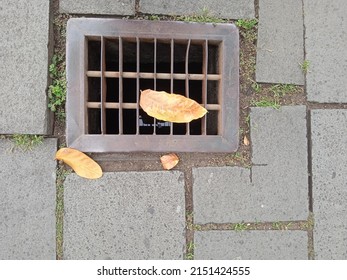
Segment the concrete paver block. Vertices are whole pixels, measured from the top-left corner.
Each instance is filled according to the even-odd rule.
[[[185,214],[184,175],[180,172],[161,172],[128,172],[104,173],[103,177],[97,180],[86,180],[74,174],[68,176],[65,182],[64,205],[65,209],[64,224],[64,259],[183,259],[185,247]]]
[[[307,159],[306,116],[306,106],[289,106],[276,110],[269,108],[251,108],[251,140],[253,152],[253,165],[251,169],[236,167],[213,167],[193,168],[194,222],[199,223],[218,223],[255,222],[298,220],[306,220],[308,216],[308,182]]]
[[[97,1],[93,0],[60,0],[60,4],[59,8],[61,13],[84,14],[104,14],[125,15],[131,15],[135,14],[135,0],[99,0]]]
[[[251,131],[252,153],[252,163],[255,165],[252,169],[252,183],[259,187],[259,192],[268,195],[268,202],[263,203],[263,207],[276,210],[276,216],[281,220],[285,219],[288,214],[290,215],[290,220],[306,220],[308,216],[308,180],[307,139],[306,106],[284,106],[279,110],[275,110],[271,108],[251,108]]]
[[[14,144],[8,140],[4,139],[0,141],[0,175],[1,179],[0,184],[0,259],[55,259],[56,255],[55,251],[56,245],[55,214],[56,184],[55,186],[56,163],[54,157],[57,147],[57,143],[56,139],[46,139],[43,144],[39,145],[31,151],[24,152],[17,148],[13,149]]]
[[[50,1],[44,0],[35,0],[31,1],[19,0],[17,1],[1,0],[0,16],[2,23],[0,29],[1,38],[0,43],[0,78],[1,82],[0,91],[0,134],[48,134],[48,118],[47,97],[46,93],[48,78],[48,54],[49,56],[48,46],[52,46],[49,42],[49,11]]]
[[[344,0],[336,0],[332,1],[318,0],[314,1],[304,0],[304,6],[305,36],[306,58],[310,63],[309,70],[306,77],[307,81],[307,97],[309,101],[328,103],[334,103],[347,102],[347,50],[345,46],[347,39],[347,2]]]
[[[313,110],[311,115],[312,147],[313,202],[313,210],[315,223],[314,230],[314,248],[317,259],[347,259],[347,227],[346,223],[347,211],[347,127],[347,110]]]
[[[238,167],[203,167],[201,168],[193,168],[193,188],[194,222],[203,224],[212,222],[219,223],[238,222],[244,220],[248,221],[253,219],[260,214],[261,208],[261,201],[253,201],[256,195],[257,189],[250,184],[250,170]]]
[[[251,108],[251,129],[252,151],[252,163],[256,165],[285,165],[283,169],[290,165],[296,166],[305,171],[303,175],[307,176],[307,136],[306,113],[306,106],[282,106],[278,111],[269,107],[262,108],[258,107]]]
[[[279,83],[304,85],[304,76],[300,66],[304,59],[303,23],[302,0],[293,0],[289,1],[285,0],[259,0],[259,21],[257,47],[256,70],[256,81],[267,83]]]
[[[254,2],[253,0],[245,0],[241,1],[235,0],[219,0],[217,4],[216,1],[208,0],[197,0],[193,1],[179,0],[140,0],[140,12],[150,14],[178,15],[185,15],[198,14],[202,13],[205,8],[210,15],[222,18],[240,19],[244,18],[246,19],[255,17]]]
[[[240,232],[232,231],[210,231],[206,232],[195,232],[195,243],[194,256],[196,260],[282,260],[300,260],[308,258],[308,237],[306,231],[244,231]]]

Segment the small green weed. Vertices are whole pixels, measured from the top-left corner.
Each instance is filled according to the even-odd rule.
[[[243,19],[240,19],[235,22],[235,23],[240,29],[240,33],[242,37],[244,37],[246,41],[253,43],[257,38],[257,33],[256,28],[255,28],[258,22],[257,19],[253,19],[247,20]]]
[[[248,19],[250,20],[244,19],[241,19],[237,20],[235,24],[236,24],[236,26],[243,28],[246,30],[250,30],[254,28],[258,22],[257,19]]]
[[[202,226],[197,224],[194,224],[194,230],[199,231],[203,230],[202,229]]]
[[[195,246],[193,242],[189,242],[187,245],[186,259],[189,260],[193,260],[194,258],[194,252]]]
[[[244,160],[244,159],[241,153],[240,152],[236,152],[233,156],[236,160]]]
[[[280,108],[280,104],[276,101],[278,100],[273,100],[262,98],[264,99],[262,99],[258,101],[251,101],[251,105],[258,107],[271,107],[277,110]]]
[[[201,13],[202,14],[191,15],[179,16],[175,18],[175,20],[188,22],[192,22],[211,23],[223,23],[227,22],[227,20],[218,18],[210,15],[208,9],[204,8]]]
[[[287,230],[292,226],[292,222],[290,222],[285,225],[284,226],[285,230]]]
[[[300,64],[301,68],[303,73],[306,74],[309,72],[310,61],[306,60],[304,60],[303,63]]]
[[[160,17],[157,15],[150,15],[146,18],[149,20],[156,21],[160,21]]]
[[[290,84],[279,84],[271,87],[270,90],[274,95],[276,97],[282,97],[287,94],[292,93],[296,90],[296,87],[294,85]]]
[[[292,222],[287,223],[281,222],[273,222],[272,224],[272,228],[278,230],[287,230],[292,226]]]
[[[248,128],[250,128],[250,114],[248,114],[245,119],[245,121],[247,125]]]
[[[194,217],[194,213],[192,212],[188,212],[186,213],[186,217],[187,229],[190,230],[195,230],[200,231],[202,228],[202,226],[197,224],[194,224],[193,221]]]
[[[272,224],[272,228],[279,230],[282,228],[282,223],[280,222],[273,222]]]
[[[249,229],[249,224],[242,223],[238,223],[232,226],[234,227],[232,229],[236,231],[243,231]]]
[[[262,89],[261,85],[254,81],[253,80],[251,86],[255,93],[260,93]]]
[[[32,150],[34,147],[39,145],[42,144],[44,138],[45,137],[36,135],[20,134],[14,134],[12,138],[15,145],[17,147],[25,151]]]
[[[304,223],[303,228],[304,229],[308,230],[312,230],[314,227],[314,218],[313,213],[310,212],[308,219],[306,223]]]
[[[193,212],[188,211],[187,213],[186,211],[186,228],[189,230],[194,230],[193,217]]]
[[[64,68],[64,64],[62,56],[53,55],[52,62],[49,67],[49,72],[52,79],[52,83],[49,87],[48,94],[49,100],[48,107],[52,110],[50,111],[56,112],[57,117],[64,120],[65,116],[64,106],[66,98],[66,84],[65,71],[61,71],[61,68]]]

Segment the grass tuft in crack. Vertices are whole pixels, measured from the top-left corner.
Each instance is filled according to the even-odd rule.
[[[293,223],[291,222],[286,222],[288,223],[282,222],[278,221],[280,222],[273,222],[272,225],[272,229],[277,230],[287,230],[291,229],[291,227]]]
[[[273,85],[270,89],[271,92],[273,93],[274,97],[282,97],[286,95],[286,94],[295,93],[297,89],[296,86],[295,86],[291,84],[276,84],[278,85]]]
[[[202,12],[199,14],[190,15],[178,16],[174,18],[174,20],[187,22],[191,22],[210,23],[224,23],[228,22],[227,20],[218,18],[211,15],[210,14],[207,8],[203,8]]]
[[[190,242],[187,244],[186,257],[185,256],[186,260],[193,260],[194,258],[194,252],[195,246],[193,242]]]
[[[198,224],[194,224],[193,221],[193,212],[188,212],[186,215],[186,225],[187,223],[186,228],[189,230],[197,230],[197,231],[201,230],[202,226]]]
[[[243,223],[238,223],[233,225],[232,228],[233,230],[237,231],[241,231],[248,230],[250,225],[251,224],[247,224],[242,222]]]
[[[48,106],[56,115],[59,120],[65,120],[65,111],[64,109],[66,97],[66,87],[65,62],[63,57],[58,55],[53,55],[52,62],[49,67],[49,72],[52,79],[52,83],[49,87],[48,93],[49,101]]]
[[[303,73],[306,74],[309,72],[310,61],[306,60],[304,60],[303,63],[300,64],[300,66],[302,70]]]
[[[262,89],[261,85],[256,82],[252,80],[252,82],[251,86],[255,93],[260,93]]]
[[[63,185],[66,178],[70,173],[71,175],[71,171],[65,169],[64,165],[60,164],[59,165],[57,169],[56,176],[56,258],[59,260],[63,259],[63,226],[64,204],[64,187]]]
[[[257,19],[248,19],[250,20],[244,19],[240,19],[238,20],[237,20],[235,24],[239,27],[244,29],[247,30],[253,29],[257,25],[258,21]]]
[[[251,101],[251,105],[253,106],[260,107],[270,107],[277,110],[280,108],[280,105],[277,100],[273,100],[265,98],[260,99],[262,100],[256,101]]]
[[[42,136],[37,135],[21,134],[14,134],[12,138],[12,140],[14,143],[15,147],[17,147],[23,150],[24,151],[28,151],[33,149],[34,147],[39,145],[42,144],[44,137]]]
[[[313,230],[314,226],[314,216],[312,212],[310,212],[307,222],[303,224],[303,229],[308,230]]]
[[[239,27],[241,36],[245,38],[246,41],[251,42],[255,42],[257,39],[257,26],[258,20],[256,19],[247,20],[245,19],[240,19],[235,22],[235,25]]]
[[[156,15],[150,15],[146,17],[147,20],[158,21],[162,20],[161,19],[160,16]]]

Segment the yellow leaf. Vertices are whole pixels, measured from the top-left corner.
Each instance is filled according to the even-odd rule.
[[[148,115],[160,120],[178,123],[187,123],[193,120],[198,119],[204,116],[208,111],[195,101],[191,99],[178,94],[170,94],[163,91],[156,91],[148,89],[141,92],[140,103],[141,108],[145,111]]]
[[[92,159],[83,153],[75,149],[69,148],[62,148],[57,151],[56,156],[56,160],[61,160],[71,167],[79,176],[90,179],[96,179],[102,177],[102,170],[100,166]]]
[[[244,137],[243,143],[244,141],[244,145],[248,146],[250,143],[246,135]]]
[[[173,168],[178,164],[179,160],[178,156],[176,154],[172,153],[170,154],[164,155],[160,158],[162,165],[164,169],[169,170]]]

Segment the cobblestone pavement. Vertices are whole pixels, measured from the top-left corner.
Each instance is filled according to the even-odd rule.
[[[347,2],[343,0],[295,0],[224,1],[218,6],[211,0],[190,1],[124,0],[111,1],[67,0],[54,1],[54,5],[47,0],[19,1],[3,1],[0,14],[4,20],[0,28],[1,39],[0,100],[0,259],[53,259],[62,257],[66,259],[318,259],[347,259],[347,72],[347,32]],[[88,181],[73,174],[68,175],[64,183],[63,233],[56,229],[56,210],[62,205],[62,201],[56,201],[56,162],[53,157],[58,147],[47,105],[48,69],[51,59],[54,42],[52,34],[53,11],[59,1],[59,12],[79,16],[83,15],[130,17],[197,14],[203,10],[213,17],[241,20],[258,19],[257,35],[255,83],[292,84],[305,86],[306,102],[282,105],[280,109],[257,107],[251,108],[249,117],[251,154],[251,165],[227,166],[223,164],[199,164],[168,172],[160,170],[159,162],[152,168],[141,167],[125,158],[129,171],[112,170],[106,159],[104,163],[108,170],[100,180]],[[46,135],[42,144],[27,151],[18,148],[10,139],[12,134],[33,134]],[[63,246],[55,240],[63,239]],[[240,158],[239,152],[231,156]]]

